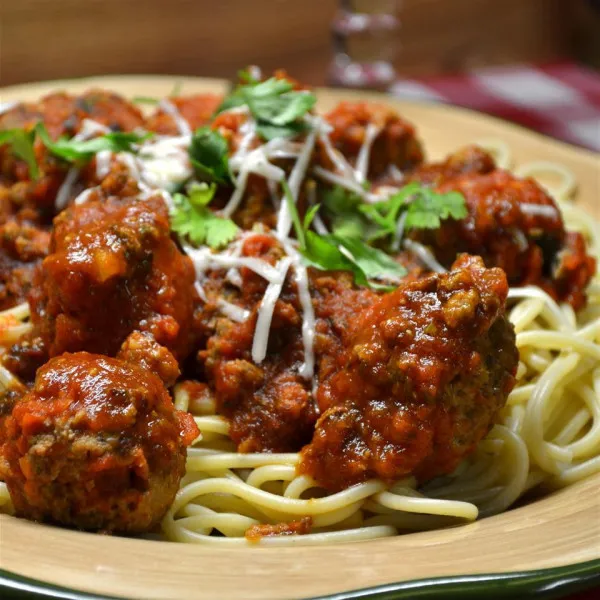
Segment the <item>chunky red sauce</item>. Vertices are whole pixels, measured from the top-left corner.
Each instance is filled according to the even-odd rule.
[[[567,231],[556,204],[533,180],[522,180],[496,167],[490,155],[476,147],[466,147],[439,163],[425,163],[415,128],[392,110],[381,105],[343,102],[327,115],[333,147],[353,169],[369,135],[373,135],[367,176],[373,188],[417,182],[442,192],[457,190],[464,195],[469,216],[460,220],[446,219],[439,229],[409,234],[430,249],[450,273],[431,276],[425,263],[405,249],[394,256],[410,273],[391,294],[356,286],[350,272],[307,270],[314,317],[314,379],[303,378],[298,371],[306,356],[302,330],[304,312],[292,266],[274,308],[265,360],[258,364],[251,358],[257,318],[268,281],[241,266],[237,283],[223,267],[202,273],[202,300],[195,287],[196,271],[170,230],[168,208],[161,194],[146,193],[127,165],[113,159],[106,174],[98,173],[96,159],[81,167],[61,213],[54,202],[71,166],[50,153],[38,140],[34,148],[41,177],[33,181],[26,163],[4,146],[0,147],[0,311],[27,300],[31,307],[33,332],[2,354],[2,364],[23,379],[24,385],[0,393],[0,468],[19,514],[88,529],[134,532],[152,529],[170,505],[184,471],[185,449],[198,433],[190,416],[174,410],[168,391],[177,381],[188,395],[190,410],[199,414],[216,412],[230,420],[230,435],[240,452],[302,452],[300,471],[314,476],[323,487],[334,491],[376,476],[388,482],[411,474],[423,481],[452,471],[488,432],[513,385],[517,358],[514,334],[504,315],[508,285],[536,285],[579,310],[585,303],[585,290],[597,266],[580,234]],[[0,129],[29,128],[42,119],[53,138],[80,133],[85,118],[94,120],[115,131],[133,131],[140,127],[163,134],[178,134],[177,122],[162,105],[146,118],[137,106],[108,91],[92,90],[80,96],[55,93],[35,103],[18,105],[0,115]],[[276,265],[286,251],[268,229],[275,227],[282,195],[257,174],[250,174],[244,196],[231,218],[246,233],[240,255]],[[211,116],[222,100],[213,94],[170,98],[170,102],[193,129],[206,125],[223,136],[232,155],[239,149],[248,115],[240,111]],[[308,533],[310,519],[288,524],[250,528],[247,538]],[[329,185],[310,178],[299,187],[298,211],[302,217],[318,190]],[[336,168],[319,136],[308,167]],[[233,184],[220,184],[210,208],[224,208],[232,194]],[[250,316],[241,323],[221,310],[223,300]],[[272,159],[288,176],[297,161],[293,156]],[[87,188],[87,202],[72,203]]]

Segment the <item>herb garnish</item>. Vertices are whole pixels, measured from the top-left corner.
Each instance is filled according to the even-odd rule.
[[[356,194],[337,187],[327,192],[324,197],[325,208],[331,220],[334,233],[338,235],[352,236],[374,242],[380,240],[382,244],[398,235],[398,223],[402,218],[404,229],[434,229],[439,227],[442,220],[448,218],[461,219],[468,215],[464,197],[458,192],[439,193],[416,182],[412,182],[383,202],[366,203]]]
[[[187,196],[182,194],[173,194],[174,207],[171,211],[171,229],[177,233],[180,237],[188,240],[195,246],[206,244],[214,250],[226,245],[234,239],[239,229],[233,221],[219,216],[208,208],[208,204],[212,201],[217,187],[215,183],[202,183],[190,185]]]
[[[369,246],[359,238],[349,235],[341,235],[335,232],[327,235],[320,235],[309,229],[318,207],[311,208],[307,213],[302,224],[289,187],[285,181],[282,184],[292,219],[293,226],[299,243],[299,251],[302,255],[306,264],[323,271],[334,271],[338,270],[349,271],[353,273],[356,284],[384,290],[395,289],[391,286],[377,283],[377,279],[394,281],[406,275],[406,269],[382,251]]]
[[[226,140],[218,131],[212,130],[208,127],[201,127],[194,132],[188,152],[189,153],[190,161],[201,178],[211,182],[216,182],[222,184],[231,183],[231,177],[228,159],[228,145]]]
[[[7,144],[11,146],[12,153],[17,157],[27,163],[31,179],[36,180],[39,176],[39,169],[36,160],[34,149],[35,130],[27,131],[23,129],[11,129],[0,132],[0,145]]]
[[[247,105],[250,112],[256,121],[258,134],[266,140],[285,137],[293,137],[307,130],[307,124],[300,120],[316,103],[315,95],[307,91],[299,91],[293,90],[293,85],[285,79],[271,78],[262,82],[253,79],[249,73],[242,72],[239,77],[243,82],[226,98],[219,108],[218,112],[241,106]]]
[[[37,122],[34,130],[42,142],[51,153],[67,162],[76,163],[84,163],[90,160],[99,152],[108,150],[115,153],[122,152],[132,152],[134,145],[139,144],[154,135],[149,132],[141,134],[130,132],[111,132],[86,140],[78,140],[62,136],[55,141],[51,139],[46,128],[43,123]]]
[[[36,162],[34,148],[35,137],[38,137],[50,153],[67,162],[81,165],[92,159],[96,153],[105,150],[113,152],[132,152],[134,144],[138,144],[151,137],[151,133],[139,134],[135,133],[113,132],[86,140],[79,140],[62,136],[55,141],[50,136],[43,122],[39,122],[29,131],[14,129],[0,132],[0,144],[6,143],[10,145],[13,153],[27,163],[31,177],[35,180],[39,177],[39,168]]]

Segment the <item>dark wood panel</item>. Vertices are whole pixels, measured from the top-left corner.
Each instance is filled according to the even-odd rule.
[[[183,74],[227,77],[246,64],[260,64],[267,71],[283,65],[296,77],[308,83],[321,84],[325,82],[331,57],[331,23],[338,4],[337,0],[1,0],[0,5],[0,82],[4,84],[74,76],[116,73],[150,73]],[[402,0],[399,71],[406,75],[456,71],[475,66],[525,61],[544,61],[568,57],[573,40],[570,13],[585,0],[503,0]]]
[[[2,31],[0,46],[0,77],[3,84],[52,78],[109,73],[153,73],[200,74],[208,76],[232,75],[244,64],[257,63],[268,69],[284,65],[297,76],[315,83],[324,82],[330,51],[330,24],[337,4],[336,0],[213,0],[4,0],[0,4]]]

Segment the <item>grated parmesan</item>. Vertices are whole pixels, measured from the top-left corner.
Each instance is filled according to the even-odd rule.
[[[259,308],[252,348],[252,359],[256,364],[260,364],[266,356],[269,336],[274,309],[283,287],[286,275],[292,261],[291,257],[284,257],[278,262],[277,269],[278,278],[270,282],[264,295]]]

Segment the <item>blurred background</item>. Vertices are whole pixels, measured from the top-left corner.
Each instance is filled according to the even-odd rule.
[[[600,81],[596,70],[600,65],[600,0],[351,0],[2,0],[0,7],[0,85],[97,74],[134,73],[181,74],[231,78],[242,65],[258,64],[267,72],[282,66],[297,79],[313,85],[333,84],[386,89],[400,97],[452,102],[502,116],[561,137],[551,129],[519,117],[528,93],[532,102],[555,100],[572,105],[573,96],[559,85],[571,87],[585,97],[586,105],[579,113],[583,135],[568,140],[593,148],[596,135],[600,146]],[[502,90],[493,80],[499,77],[510,91]],[[491,106],[490,94],[504,106]],[[473,77],[480,87],[473,91]]]

